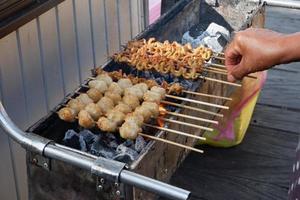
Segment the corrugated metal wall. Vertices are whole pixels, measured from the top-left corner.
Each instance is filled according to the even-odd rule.
[[[90,75],[90,69],[106,62],[108,56],[119,50],[121,44],[124,44],[142,30],[144,26],[143,7],[143,0],[67,0],[54,8],[0,40],[0,97],[9,114],[19,127],[25,129],[43,116],[51,109],[60,102],[65,95],[73,90],[86,78]],[[0,167],[0,199],[7,200],[23,200],[27,199],[25,152],[19,145],[9,139],[1,129],[0,134],[0,154],[1,158]]]

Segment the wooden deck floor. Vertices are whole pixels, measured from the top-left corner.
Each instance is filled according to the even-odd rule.
[[[173,177],[171,183],[177,186],[191,190],[193,194],[192,199],[222,200],[235,199],[241,200],[272,199],[286,199],[289,183],[289,178],[291,171],[300,129],[300,63],[295,63],[289,65],[281,66],[269,71],[267,82],[263,90],[254,114],[251,125],[242,144],[236,147],[227,149],[219,149],[207,147],[203,148],[206,152],[203,156],[192,152]],[[300,31],[300,11],[273,8],[267,10],[267,16],[266,27],[275,30],[287,33]]]

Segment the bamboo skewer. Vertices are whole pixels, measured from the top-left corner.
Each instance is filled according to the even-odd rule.
[[[210,81],[219,83],[228,85],[237,87],[241,87],[242,85],[237,83],[233,83],[226,81],[221,80],[208,77],[202,76],[204,75],[199,75],[200,80],[201,79]]]
[[[218,59],[221,60],[225,60],[225,58],[217,55],[213,55],[212,58]]]
[[[201,136],[194,135],[179,131],[171,129],[170,129],[163,127],[156,126],[144,123],[146,124],[143,125],[149,127],[164,131],[180,135],[193,138],[205,141],[206,139],[205,137],[201,137]]]
[[[190,106],[180,104],[172,102],[165,101],[161,101],[161,103],[168,105],[170,105],[178,107],[187,109],[199,112],[204,113],[211,115],[220,117],[224,117],[224,115],[222,114],[217,113],[205,110],[198,108],[197,108]]]
[[[160,117],[156,118],[167,122],[174,123],[187,126],[195,128],[202,130],[213,131],[213,129],[211,128],[202,126],[189,123],[183,122],[176,120],[166,118]]]
[[[203,71],[204,71],[217,74],[226,75],[227,77],[227,73],[225,72],[212,70],[210,69],[205,68],[207,69],[203,69]]]
[[[185,90],[183,90],[184,93],[191,94],[199,96],[209,97],[212,98],[221,99],[225,100],[232,101],[232,98],[220,96],[208,94],[196,92]]]
[[[204,71],[213,73],[225,75],[227,76],[228,75],[228,71],[227,70],[223,70],[218,68],[211,67],[207,67],[202,70]],[[257,77],[252,75],[247,75],[244,77],[255,79],[257,79]]]
[[[199,149],[197,149],[193,147],[188,146],[178,143],[164,139],[157,137],[142,133],[139,133],[139,135],[140,135],[147,138],[158,141],[162,142],[176,146],[187,149],[193,151],[200,153],[204,153],[204,151]]]
[[[202,105],[206,105],[207,106],[219,108],[224,109],[229,109],[229,107],[227,106],[220,105],[206,102],[192,99],[184,98],[185,97],[180,97],[172,95],[166,94],[165,96],[170,98],[180,100],[189,102],[198,104]]]
[[[206,119],[198,117],[191,116],[178,113],[174,112],[172,112],[165,110],[166,111],[162,111],[162,113],[175,116],[181,117],[185,118],[199,121],[204,122],[212,123],[213,124],[217,124],[218,126],[219,122],[218,121]]]

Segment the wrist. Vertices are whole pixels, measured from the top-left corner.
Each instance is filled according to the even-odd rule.
[[[279,57],[278,64],[282,64],[287,63],[294,61],[300,60],[300,34],[292,34],[288,35],[284,35],[279,41]]]

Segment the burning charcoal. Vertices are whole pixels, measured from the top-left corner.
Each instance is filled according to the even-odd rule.
[[[109,142],[109,146],[115,149],[118,147],[118,142],[117,144],[116,140],[111,141]]]
[[[145,148],[146,144],[146,143],[143,137],[142,136],[138,136],[135,141],[135,150],[138,152],[140,152]]]
[[[96,141],[92,144],[90,152],[91,152],[91,154],[99,156],[106,158],[112,159],[115,156],[115,152],[113,148],[109,148],[101,139],[97,139],[97,141]]]
[[[133,141],[128,139],[128,140],[125,141],[122,145],[126,146],[127,147],[132,147],[134,145]]]
[[[128,154],[132,159],[133,161],[136,157],[137,159],[138,153],[136,151],[130,148],[125,146],[125,145],[122,144],[118,146],[116,150],[117,153],[120,154]]]
[[[68,130],[65,134],[65,136],[63,140],[63,143],[67,146],[80,150],[87,152],[87,149],[85,141],[81,138],[80,137],[78,133],[73,130]]]
[[[97,135],[96,135],[89,130],[86,129],[81,131],[80,130],[79,134],[84,140],[87,144],[91,144],[95,142],[98,137],[102,137]]]

